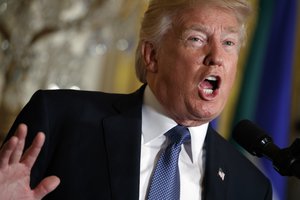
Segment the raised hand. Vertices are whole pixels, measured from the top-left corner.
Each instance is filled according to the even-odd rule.
[[[54,176],[50,176],[45,178],[34,188],[30,188],[30,176],[31,170],[37,158],[44,143],[45,139],[45,135],[41,132],[38,133],[34,139],[30,147],[23,153],[25,143],[25,139],[27,134],[27,126],[24,124],[20,124],[14,135],[5,143],[0,151],[0,196],[1,200],[40,200],[46,195],[51,192],[59,185],[60,181],[58,177]]]

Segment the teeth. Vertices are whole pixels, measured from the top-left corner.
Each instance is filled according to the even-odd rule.
[[[204,93],[207,94],[212,94],[213,93],[213,89],[203,89]]]
[[[217,78],[214,76],[210,76],[206,78],[207,80],[212,81],[217,81]]]

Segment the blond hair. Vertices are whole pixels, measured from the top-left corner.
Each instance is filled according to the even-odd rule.
[[[235,13],[237,19],[241,26],[241,42],[243,43],[246,34],[245,27],[246,22],[251,10],[249,3],[245,0],[150,0],[148,8],[145,13],[142,22],[140,32],[138,45],[136,51],[136,55],[135,66],[137,78],[143,83],[146,83],[146,68],[143,59],[141,50],[143,42],[147,41],[152,43],[155,47],[159,48],[159,42],[163,36],[172,25],[174,18],[173,18],[179,11],[194,5],[198,3],[207,4],[212,4],[219,7],[231,10]]]

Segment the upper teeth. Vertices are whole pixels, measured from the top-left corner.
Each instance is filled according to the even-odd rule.
[[[214,76],[210,76],[206,78],[207,80],[212,81],[217,81],[217,78]]]

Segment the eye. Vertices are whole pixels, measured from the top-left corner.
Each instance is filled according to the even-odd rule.
[[[234,46],[235,44],[233,41],[227,40],[226,41],[225,40],[223,44],[226,46]]]
[[[200,38],[194,37],[192,37],[190,38],[187,39],[194,42],[198,42],[201,41]]]
[[[199,47],[203,46],[206,42],[206,39],[200,36],[191,36],[186,39],[188,40],[186,40],[188,45],[195,47]]]

